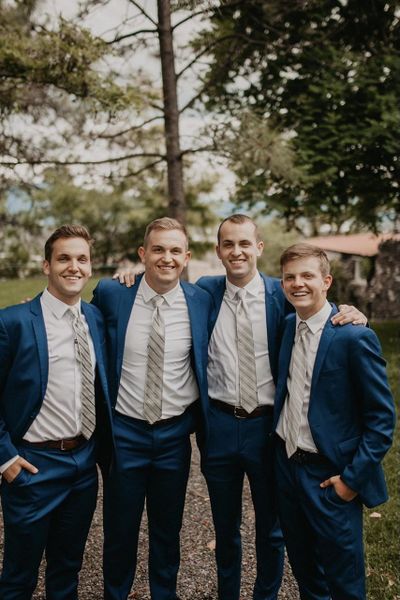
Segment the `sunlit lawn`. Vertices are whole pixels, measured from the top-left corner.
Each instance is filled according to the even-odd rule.
[[[400,437],[398,427],[393,447],[385,459],[385,469],[389,487],[390,499],[387,503],[373,510],[365,511],[365,534],[368,576],[368,600],[400,600],[400,560],[399,543],[400,527],[399,482],[400,469],[399,465]],[[388,361],[388,371],[397,406],[399,402],[400,342],[400,322],[379,323],[374,327],[381,340],[385,357]],[[27,297],[32,297],[42,290],[46,283],[46,279],[40,277],[21,280],[10,280],[0,282],[0,308],[18,302]],[[93,278],[86,288],[84,298],[90,300],[92,291],[99,279]]]

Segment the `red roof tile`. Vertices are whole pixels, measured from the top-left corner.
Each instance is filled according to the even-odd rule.
[[[375,256],[378,252],[378,247],[381,242],[388,239],[394,239],[400,241],[400,234],[381,234],[377,236],[371,233],[360,233],[358,234],[324,236],[309,238],[305,242],[321,247],[324,251],[331,251],[345,254],[349,254],[361,256]]]

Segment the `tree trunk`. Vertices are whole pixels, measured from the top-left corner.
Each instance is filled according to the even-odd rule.
[[[186,224],[186,205],[184,193],[182,159],[180,146],[179,127],[179,115],[177,97],[177,83],[175,69],[175,61],[173,45],[173,36],[171,24],[171,13],[170,0],[157,0],[158,12],[158,31],[163,88],[165,133],[167,164],[168,194],[168,215]]]

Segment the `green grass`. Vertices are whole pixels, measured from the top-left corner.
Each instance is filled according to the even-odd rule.
[[[45,288],[47,284],[47,278],[44,276],[40,276],[23,279],[16,279],[0,281],[0,308],[14,304],[17,304],[27,298],[32,298]],[[88,301],[91,299],[93,290],[100,278],[92,278],[87,285],[84,291],[83,298]]]
[[[400,436],[399,425],[396,428],[393,446],[385,458],[384,465],[389,491],[390,498],[388,502],[372,510],[365,511],[365,538],[368,579],[368,600],[400,600],[400,505],[399,485],[400,463],[399,459],[400,445]],[[388,362],[388,373],[398,412],[400,398],[399,389],[400,359],[400,322],[387,322],[372,325],[381,340],[384,355]],[[370,516],[375,512],[382,516],[376,519]]]
[[[399,477],[400,469],[399,464],[400,438],[399,427],[397,427],[393,447],[386,457],[384,464],[389,490],[390,498],[388,502],[372,510],[365,510],[365,539],[368,577],[368,600],[400,600],[399,548],[400,518],[399,493]],[[399,389],[400,357],[400,322],[386,322],[374,325],[374,329],[380,337],[384,354],[388,362],[388,372],[397,408],[400,400]],[[0,307],[18,303],[26,297],[32,297],[45,287],[47,280],[43,277],[20,280],[10,280],[0,282]],[[93,278],[85,290],[84,299],[90,300],[92,291],[99,279]],[[379,519],[371,516],[374,512],[380,514]]]

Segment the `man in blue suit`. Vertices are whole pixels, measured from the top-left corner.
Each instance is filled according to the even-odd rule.
[[[287,319],[283,336],[279,361],[274,424],[278,435],[275,461],[279,511],[290,562],[303,600],[362,600],[366,599],[362,535],[362,504],[371,507],[386,501],[387,494],[381,462],[390,446],[394,424],[394,409],[378,338],[371,329],[347,326],[333,328],[330,317],[337,312],[325,299],[332,280],[326,255],[321,249],[305,244],[298,244],[286,249],[281,258],[282,284],[286,297],[297,311]]]
[[[0,600],[30,600],[36,586],[39,567],[44,550],[46,554],[46,600],[77,600],[78,575],[81,567],[85,544],[96,503],[97,491],[96,459],[106,473],[109,469],[112,453],[111,413],[106,383],[106,370],[103,358],[103,322],[99,310],[81,301],[80,295],[91,274],[90,235],[84,227],[65,225],[56,230],[46,242],[43,269],[48,278],[47,289],[30,302],[0,310],[0,470],[2,474],[1,495],[4,523],[4,553],[0,589]],[[84,361],[79,353],[82,346],[86,351]]]
[[[218,578],[218,599],[223,600],[239,600],[241,571],[241,539],[240,532],[243,482],[245,474],[249,481],[255,513],[256,536],[257,575],[253,595],[254,600],[276,600],[282,577],[284,553],[282,534],[278,525],[275,502],[270,438],[272,433],[273,409],[281,332],[285,315],[293,309],[285,299],[278,279],[267,277],[257,271],[257,263],[264,246],[255,223],[247,215],[235,214],[222,221],[218,231],[217,253],[226,269],[226,276],[203,277],[196,283],[212,296],[215,306],[211,327],[212,333],[209,346],[208,381],[210,402],[208,442],[203,450],[202,467],[208,486],[216,536],[216,555]],[[245,291],[245,304],[250,322],[253,368],[255,372],[255,408],[249,412],[242,405],[241,393],[240,358],[237,342],[239,335],[236,316],[241,290]],[[354,308],[335,317],[336,324],[350,321],[365,322],[364,316]],[[251,365],[247,363],[248,373]]]
[[[138,252],[145,269],[144,275],[137,278],[134,287],[121,287],[117,281],[101,281],[95,290],[93,301],[102,311],[106,323],[110,373],[109,380],[111,397],[115,410],[114,422],[119,468],[114,470],[106,487],[104,500],[105,514],[104,573],[106,600],[126,600],[133,584],[136,566],[139,529],[145,501],[149,528],[149,581],[152,600],[176,600],[176,582],[180,559],[179,539],[191,454],[190,432],[194,431],[197,418],[203,418],[202,430],[206,432],[207,396],[206,373],[208,337],[207,327],[212,303],[208,294],[199,288],[178,280],[190,257],[186,230],[177,220],[166,218],[154,220],[147,228],[143,245]]]

